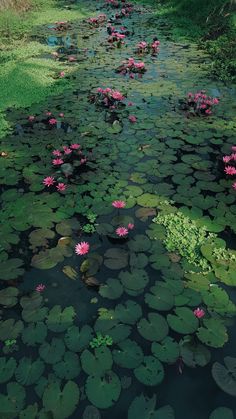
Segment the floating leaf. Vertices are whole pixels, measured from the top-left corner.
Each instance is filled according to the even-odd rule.
[[[183,362],[188,366],[191,367],[201,366],[202,367],[206,365],[210,362],[211,357],[211,353],[210,352],[206,347],[201,344],[196,344],[189,342],[182,342],[180,345],[180,351]]]
[[[49,329],[50,330],[56,332],[62,332],[66,330],[73,324],[73,320],[76,314],[74,308],[71,306],[66,307],[64,310],[58,305],[57,305],[52,308],[48,314],[47,318],[47,322],[46,322]]]
[[[18,417],[23,408],[25,403],[25,399],[26,395],[24,387],[19,384],[15,382],[11,382],[7,384],[7,395],[1,394],[0,395],[0,413],[2,418],[11,419]]]
[[[204,343],[209,346],[216,348],[222,347],[228,340],[228,337],[227,330],[222,321],[218,319],[212,318],[208,319],[203,319],[203,326],[205,327],[200,327],[197,332],[197,335],[200,341]]]
[[[36,418],[38,414],[38,406],[36,402],[34,405],[30,405],[25,408],[27,409],[25,409],[20,412],[19,419],[36,419]]]
[[[152,343],[152,347],[151,347],[153,355],[158,358],[161,362],[169,363],[170,364],[175,363],[178,358],[180,353],[179,344],[173,340],[174,339],[168,336],[160,343],[161,344],[154,342]]]
[[[88,377],[86,383],[86,393],[89,400],[92,403],[97,407],[101,409],[106,409],[112,406],[118,399],[120,395],[121,389],[121,384],[119,379],[117,375],[112,371],[108,371],[102,376],[97,375]]]
[[[23,323],[21,320],[15,321],[15,319],[9,319],[5,321],[0,321],[0,340],[3,341],[4,341],[8,339],[13,340],[11,339],[16,339],[23,329]]]
[[[156,395],[155,395],[151,398],[145,397],[142,393],[141,395],[136,397],[132,402],[129,407],[128,412],[128,419],[135,419],[139,418],[146,419],[175,419],[175,417],[173,409],[169,406],[165,406],[157,410],[155,410],[156,404]]]
[[[23,330],[22,335],[22,339],[23,343],[29,346],[35,346],[40,343],[44,342],[45,339],[47,335],[47,329],[46,325],[42,322],[38,322],[34,324],[31,324]]]
[[[107,347],[103,346],[102,347],[96,348],[95,347],[94,354],[90,351],[86,349],[81,355],[81,364],[84,371],[89,375],[103,375],[106,371],[111,369],[113,362],[111,352]]]
[[[163,287],[160,285],[155,285],[150,288],[150,293],[146,293],[145,296],[145,301],[148,305],[151,308],[162,311],[168,311],[173,307],[174,303],[174,297],[170,290],[167,288]]]
[[[148,318],[149,319],[143,318],[138,322],[137,327],[138,331],[144,339],[146,339],[152,341],[161,341],[168,335],[168,331],[169,331],[168,325],[164,317],[159,314],[155,313],[150,313],[148,314]]]
[[[69,380],[75,378],[79,375],[80,371],[80,365],[78,356],[75,353],[67,351],[64,355],[63,360],[52,366],[55,373],[59,378]]]
[[[234,419],[234,415],[232,410],[228,408],[224,407],[219,407],[213,411],[210,415],[209,419]]]
[[[134,236],[134,238],[128,242],[128,246],[131,251],[136,252],[144,252],[149,250],[151,246],[151,244],[150,240],[147,236],[139,234],[139,235]]]
[[[143,360],[141,365],[134,369],[134,374],[137,379],[145,385],[150,386],[154,386],[161,383],[163,381],[164,377],[164,369],[162,365],[159,360],[152,356],[145,356]]]
[[[230,357],[225,357],[224,360],[225,366],[217,362],[214,363],[212,367],[212,375],[218,386],[225,392],[231,395],[232,396],[236,396],[236,358]]]
[[[106,283],[107,284],[102,284],[99,289],[99,293],[102,297],[107,298],[113,300],[113,299],[117,299],[122,295],[123,291],[123,287],[118,279],[113,278],[109,278]]]
[[[65,336],[65,342],[69,350],[76,352],[79,352],[86,348],[93,337],[93,331],[91,327],[87,325],[85,325],[80,329],[75,326],[70,327],[67,332]]]
[[[118,345],[119,349],[115,349],[113,352],[113,356],[114,362],[123,368],[134,368],[138,367],[141,363],[143,359],[143,352],[141,348],[136,342],[129,339],[122,341]]]
[[[9,381],[13,375],[17,364],[16,365],[16,360],[13,358],[8,359],[4,357],[0,357],[0,383],[3,383]]]
[[[44,363],[39,359],[33,362],[30,358],[25,357],[20,360],[20,361],[16,370],[15,373],[16,378],[19,383],[27,386],[36,383],[44,371]]]
[[[46,342],[42,344],[39,348],[39,354],[44,361],[49,364],[54,364],[60,361],[65,351],[65,346],[62,340],[57,338],[52,338],[52,339],[50,343]]]
[[[123,285],[126,289],[127,290],[133,292],[131,291],[143,290],[146,286],[148,283],[149,279],[148,275],[144,270],[138,269],[134,269],[130,272],[123,272],[125,271],[120,272],[119,277],[120,278]]]
[[[10,307],[8,308],[15,306],[17,303],[17,297],[19,293],[19,291],[17,288],[13,287],[7,287],[7,288],[0,291],[0,305],[2,305],[5,307]]]
[[[146,193],[138,197],[137,200],[137,204],[143,207],[148,207],[148,208],[152,207],[156,207],[158,204],[160,200],[159,197],[153,194]]]
[[[24,269],[22,268],[23,262],[22,260],[17,258],[12,258],[14,259],[9,259],[4,262],[3,261],[0,265],[0,279],[3,280],[10,280],[15,279],[22,275],[24,273]]]
[[[105,257],[104,262],[104,264],[107,268],[116,270],[117,269],[121,269],[127,266],[128,262],[128,254],[124,249],[116,248],[111,248],[106,251],[104,257]]]
[[[101,416],[99,410],[94,406],[90,405],[86,407],[83,413],[83,415],[82,419],[101,419]]]
[[[46,411],[52,412],[54,419],[65,419],[69,417],[75,410],[79,402],[80,397],[80,393],[79,388],[76,383],[72,381],[68,381],[65,385],[63,389],[61,389],[59,383],[55,382],[48,385],[45,390],[43,396],[43,404]]]
[[[178,333],[184,334],[188,334],[193,333],[197,330],[199,324],[198,320],[190,309],[185,307],[180,307],[182,308],[176,308],[175,311],[176,315],[168,314],[167,319],[168,323],[171,328]]]
[[[136,323],[138,319],[142,316],[142,310],[140,305],[133,301],[129,300],[128,300],[123,304],[118,304],[115,309],[115,315],[117,319],[124,323],[130,324],[132,325]]]

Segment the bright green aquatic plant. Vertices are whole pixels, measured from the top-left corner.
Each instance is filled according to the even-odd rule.
[[[111,346],[113,343],[113,338],[108,335],[102,336],[102,334],[101,333],[97,333],[97,336],[90,341],[90,347],[93,348],[97,348],[101,346]]]
[[[164,225],[166,229],[166,236],[164,242],[166,246],[169,251],[176,251],[190,263],[200,267],[205,270],[209,268],[209,264],[206,259],[202,255],[200,249],[201,245],[205,243],[207,239],[215,237],[215,234],[211,233],[207,234],[207,231],[205,227],[197,227],[196,223],[185,216],[180,212],[163,215],[164,214],[160,214],[152,220],[156,223]]]

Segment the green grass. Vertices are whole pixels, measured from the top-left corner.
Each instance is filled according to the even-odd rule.
[[[61,93],[68,84],[68,80],[56,78],[61,70],[65,70],[65,65],[46,57],[53,49],[36,41],[32,42],[28,36],[32,33],[37,34],[43,25],[49,24],[59,20],[75,21],[86,17],[86,11],[77,6],[70,10],[60,8],[57,3],[51,0],[40,0],[37,4],[36,8],[28,12],[21,14],[8,10],[1,12],[0,19],[0,94],[0,138],[4,136],[9,128],[9,126],[4,114],[6,109],[10,107],[23,108],[44,100],[51,95]]]

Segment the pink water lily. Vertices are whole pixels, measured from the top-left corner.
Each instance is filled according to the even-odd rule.
[[[89,252],[90,246],[88,242],[80,242],[82,243],[78,243],[75,247],[75,253],[78,255],[84,255],[88,253]]]
[[[232,157],[227,155],[223,157],[223,161],[224,163],[228,163],[231,159],[231,158]]]
[[[55,181],[54,177],[50,176],[49,176],[45,178],[44,177],[43,184],[48,187],[52,186],[55,182]]]
[[[133,230],[134,228],[134,224],[132,223],[128,223],[127,227],[129,231],[130,230]]]
[[[57,190],[61,192],[66,190],[67,186],[66,184],[62,183],[58,183],[58,185],[56,187]]]
[[[65,72],[63,71],[62,70],[59,74],[59,75],[62,79],[65,75]]]
[[[70,147],[72,150],[76,150],[80,148],[81,147],[80,144],[78,144],[74,143],[76,144],[71,144]]]
[[[232,166],[226,166],[224,171],[226,171],[224,172],[228,175],[235,175],[236,173],[236,168]]]
[[[120,237],[122,237],[127,236],[128,232],[128,229],[124,227],[118,227],[116,230],[116,234]]]
[[[64,163],[64,161],[62,159],[58,158],[59,159],[54,159],[52,162],[53,165],[60,165]]]
[[[235,191],[236,189],[236,183],[235,181],[232,185],[232,187]]]
[[[199,319],[205,316],[205,312],[202,308],[201,310],[199,307],[193,311],[194,315]]]
[[[31,115],[28,117],[29,122],[30,121],[31,122],[35,120],[35,116]]]
[[[60,113],[59,116],[59,117],[63,118],[64,117],[64,113]]]
[[[44,291],[46,287],[46,286],[42,284],[38,284],[35,289],[36,291],[40,293]]]
[[[57,124],[57,120],[54,118],[50,118],[52,119],[48,119],[50,120],[48,121],[50,125],[56,125]]]
[[[62,154],[60,150],[55,150],[51,153],[55,156],[60,157]]]
[[[124,208],[126,205],[125,201],[119,200],[114,201],[112,202],[112,206],[116,208]]]
[[[137,119],[134,115],[130,115],[129,117],[129,121],[132,123],[134,123],[138,120]]]
[[[72,153],[72,149],[71,151],[70,147],[63,147],[64,151],[65,154],[68,155]]]

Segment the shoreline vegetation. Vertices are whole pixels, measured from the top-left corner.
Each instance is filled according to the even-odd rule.
[[[51,50],[46,43],[41,43],[37,37],[43,25],[47,25],[61,19],[71,21],[85,18],[88,14],[88,10],[81,9],[80,5],[75,1],[62,8],[60,2],[56,0],[2,0],[0,10],[0,87],[1,91],[0,106],[0,138],[4,137],[11,127],[5,117],[6,110],[11,107],[24,108],[42,100],[51,95],[61,93],[68,85],[68,80],[55,79],[54,74],[63,70],[58,62],[52,62],[45,57]],[[157,26],[160,19],[167,21],[173,41],[194,41],[209,54],[211,61],[209,65],[209,75],[226,83],[234,83],[236,79],[236,1],[214,0],[197,0],[164,0],[160,2],[153,0],[136,0],[136,2],[156,8],[155,18],[157,19]]]

